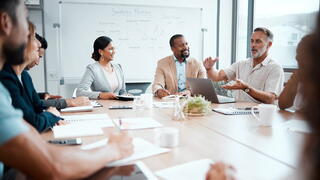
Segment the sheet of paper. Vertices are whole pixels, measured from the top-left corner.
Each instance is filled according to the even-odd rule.
[[[155,174],[160,177],[167,180],[187,179],[198,180],[203,180],[206,178],[206,174],[210,166],[213,162],[212,160],[208,159],[201,159],[203,160],[199,160],[190,162],[172,167],[158,171]]]
[[[106,114],[84,114],[82,115],[70,115],[62,116],[67,123],[79,126],[90,127],[114,127],[114,125],[111,120],[109,116]]]
[[[61,138],[74,137],[89,136],[102,135],[103,133],[102,129],[98,127],[79,126],[77,125],[67,124],[69,125],[55,126],[52,129],[55,138]]]
[[[109,166],[117,166],[121,165],[128,164],[132,161],[148,157],[167,152],[171,151],[170,150],[165,148],[161,148],[152,144],[149,142],[143,139],[139,138],[134,138],[133,141],[134,149],[134,153],[130,156],[124,159],[113,162],[109,164],[106,165]],[[104,139],[97,142],[88,145],[84,145],[80,148],[86,150],[95,148],[100,147],[107,144],[108,140],[106,139]]]
[[[309,126],[306,121],[301,120],[297,120],[293,119],[295,120],[290,120],[284,123],[284,127],[288,129],[289,130],[301,133],[311,133],[311,130]]]
[[[93,106],[79,106],[75,107],[69,107],[59,110],[62,112],[84,112],[91,111],[93,110]]]
[[[95,107],[93,108],[99,107],[103,107],[103,105],[96,101],[91,101],[91,106]]]
[[[175,102],[170,101],[168,102],[154,102],[153,105],[154,107],[159,108],[173,108],[175,104]]]
[[[140,118],[128,118],[114,119],[114,122],[123,130],[132,130],[139,129],[154,128],[160,127],[164,126],[157,121],[150,117],[142,117]],[[121,121],[121,126],[120,123],[120,119]]]

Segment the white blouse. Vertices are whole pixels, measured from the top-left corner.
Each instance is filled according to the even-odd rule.
[[[110,87],[113,93],[114,91],[115,93],[115,90],[119,87],[118,78],[116,73],[114,69],[113,68],[112,72],[108,72],[108,71],[104,69],[104,71],[103,71],[105,76],[109,83]]]

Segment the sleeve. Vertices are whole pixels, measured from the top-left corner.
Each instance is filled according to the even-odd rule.
[[[0,146],[6,142],[22,133],[27,131],[29,130],[27,126],[23,123],[22,116],[22,112],[19,110],[14,109],[10,101],[10,96],[9,94],[2,85],[1,83],[0,85],[0,107],[1,105],[0,112]]]
[[[161,61],[158,61],[158,62],[154,78],[154,81],[152,85],[152,92],[155,94],[158,89],[162,89],[165,88],[165,78],[163,70],[161,68]]]
[[[234,80],[236,77],[236,73],[239,66],[239,63],[241,62],[237,62],[233,64],[227,68],[223,69],[223,70],[225,73],[229,81],[230,80]]]
[[[126,91],[126,87],[125,83],[124,74],[122,68],[120,64],[118,64],[120,73],[121,75],[121,80],[122,78],[121,84],[122,82],[121,86],[122,86],[119,92],[119,96],[120,95],[128,93]]]
[[[91,99],[98,99],[100,92],[96,91],[91,91],[91,86],[94,80],[94,75],[91,68],[88,66],[84,75],[83,76],[81,81],[77,88],[76,94],[78,95],[76,96],[85,96]]]
[[[41,132],[51,127],[53,127],[56,122],[60,120],[60,118],[49,112],[44,112],[40,109],[42,108],[34,109],[38,106],[42,106],[42,105],[41,101],[40,104],[36,105],[28,103],[28,102],[21,93],[21,90],[19,89],[19,85],[14,82],[14,81],[10,79],[5,79],[7,80],[2,81],[5,86],[9,91],[12,99],[12,103],[14,107],[23,111],[23,118],[40,132]],[[36,93],[37,98],[39,98],[37,94]]]
[[[199,67],[199,71],[197,77],[198,78],[207,78],[207,74],[205,68],[201,62],[197,61]]]
[[[67,107],[67,104],[65,99],[51,99],[47,100],[41,100],[44,106],[47,108],[51,107],[55,107],[59,110]]]
[[[44,99],[46,94],[50,94],[47,92],[42,92],[38,93],[38,95],[40,99]]]
[[[264,91],[273,93],[279,96],[283,88],[284,82],[284,73],[283,68],[277,65],[276,67],[272,68],[273,69],[269,72],[268,77],[266,81]]]

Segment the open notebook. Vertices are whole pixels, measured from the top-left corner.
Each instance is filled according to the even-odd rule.
[[[212,110],[219,113],[226,115],[250,115],[251,113],[251,108],[239,109],[241,108],[237,109],[239,108],[213,108]],[[259,113],[259,111],[255,109],[254,112],[255,113]]]
[[[103,134],[102,127],[114,127],[114,125],[111,120],[109,116],[106,114],[86,114],[82,115],[76,115],[62,116],[62,117],[68,124],[67,125],[55,126],[52,128],[54,135],[55,138],[76,137],[85,136],[90,136]]]

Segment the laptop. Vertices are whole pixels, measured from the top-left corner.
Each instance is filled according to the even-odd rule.
[[[218,95],[216,93],[215,89],[211,80],[209,79],[203,79],[191,78],[187,78],[187,80],[189,84],[191,90],[191,94],[194,95],[201,95],[205,97],[205,98],[213,103],[220,103],[218,104],[227,103],[234,103],[235,101],[235,99],[234,98]]]

